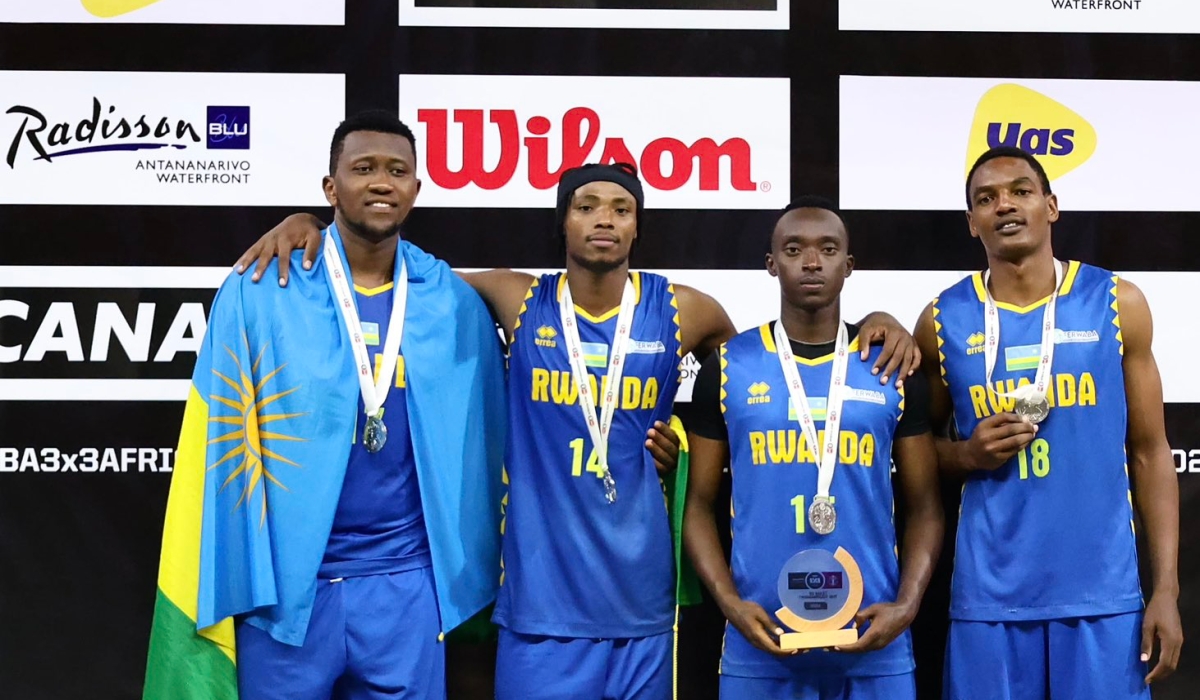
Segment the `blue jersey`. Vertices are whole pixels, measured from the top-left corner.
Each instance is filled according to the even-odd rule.
[[[1055,342],[1048,398],[1051,408],[1032,443],[995,471],[971,474],[965,481],[957,539],[951,606],[953,619],[984,621],[1020,621],[1104,615],[1135,611],[1142,606],[1125,449],[1127,414],[1115,274],[1073,261],[1069,264],[1056,305]],[[1033,381],[1040,352],[1042,316],[1047,299],[1024,308],[997,302],[1000,324],[999,346],[991,386],[985,386],[985,289],[979,272],[943,292],[933,303],[942,374],[951,396],[958,435],[966,440],[983,418],[1013,409],[1013,399],[996,395]]]
[[[398,572],[430,565],[430,559],[410,433],[406,400],[404,362],[402,354],[397,360],[393,383],[384,405],[384,422],[388,430],[386,443],[380,452],[372,454],[360,442],[365,419],[363,403],[360,394],[355,435],[330,536],[318,578],[331,578]],[[369,291],[355,285],[355,298],[368,351],[378,377],[392,307],[393,285],[389,284]]]
[[[776,588],[780,572],[791,557],[801,550],[844,548],[860,565],[864,587],[861,610],[875,603],[895,601],[899,583],[891,473],[892,442],[904,410],[904,393],[891,385],[881,385],[871,371],[880,349],[873,349],[867,361],[859,360],[857,337],[850,345],[842,416],[838,439],[839,457],[830,492],[837,509],[837,529],[825,536],[813,532],[807,521],[807,510],[817,489],[819,446],[810,446],[792,408],[785,377],[776,353],[771,323],[736,335],[721,348],[721,407],[728,430],[732,484],[731,522],[732,532],[731,572],[739,595],[773,613],[783,607]],[[910,634],[907,630],[884,649],[864,654],[813,653],[779,658],[756,649],[731,625],[727,625],[721,673],[732,676],[788,678],[804,675],[883,676],[910,672],[914,667]],[[825,411],[833,354],[813,359],[795,357],[820,437],[824,440]]]
[[[565,637],[630,638],[658,634],[673,629],[675,605],[672,541],[663,489],[652,458],[644,445],[646,433],[656,420],[668,421],[678,385],[681,348],[674,290],[664,277],[634,271],[631,276],[637,296],[630,339],[608,445],[609,465],[619,497],[608,504],[593,446],[578,400],[560,320],[559,299],[566,277],[562,274],[544,275],[532,284],[516,324],[509,360],[509,436],[506,462],[509,490],[504,522],[502,583],[494,621],[518,633]],[[577,307],[578,328],[590,376],[599,390],[604,386],[617,311],[593,318]]]

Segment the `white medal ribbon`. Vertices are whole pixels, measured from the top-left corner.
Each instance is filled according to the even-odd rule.
[[[1020,386],[1015,391],[1007,393],[996,391],[992,384],[993,371],[998,356],[1000,327],[997,305],[988,287],[990,276],[990,269],[983,273],[983,284],[986,296],[985,311],[985,335],[986,388],[1000,396],[1023,400],[1039,401],[1046,397],[1054,350],[1055,313],[1057,296],[1062,283],[1062,265],[1056,258],[1054,262],[1055,278],[1055,287],[1046,304],[1043,314],[1040,351],[1041,355],[1033,384]]]
[[[811,449],[815,449],[820,445],[817,498],[828,500],[832,481],[836,467],[837,448],[848,359],[848,331],[839,316],[838,329],[827,400],[824,442],[818,442],[818,434],[804,387],[791,350],[791,345],[781,318],[776,322],[774,332],[777,353],[788,387],[789,394],[800,425]]]
[[[631,332],[635,293],[631,282],[627,277],[616,321],[616,333],[609,351],[609,362],[607,370],[607,386],[601,398],[601,413],[597,418],[596,403],[583,354],[575,309],[569,286],[564,278],[562,294],[560,300],[560,315],[572,374],[577,386],[578,399],[602,472],[606,498],[610,504],[616,500],[615,481],[610,472],[607,452],[608,440],[614,414],[621,388],[621,380]]]
[[[401,344],[404,325],[408,282],[405,262],[401,249],[397,248],[396,257],[400,268],[393,294],[393,303],[387,331],[379,377],[372,383],[373,373],[361,324],[348,277],[332,235],[325,235],[323,252],[335,295],[341,310],[343,325],[348,333],[354,354],[365,413],[368,418],[380,419],[383,405],[391,388]]]

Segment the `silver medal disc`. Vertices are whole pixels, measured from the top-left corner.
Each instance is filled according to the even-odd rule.
[[[1037,424],[1043,421],[1048,415],[1050,408],[1048,400],[1045,396],[1033,396],[1018,398],[1015,403],[1015,413],[1024,418],[1033,424]]]
[[[387,429],[381,418],[372,416],[367,419],[363,434],[363,443],[369,453],[378,453],[386,443],[387,439]]]
[[[836,526],[837,517],[835,508],[828,498],[816,497],[808,509],[808,519],[813,530],[821,535],[827,535],[833,532]]]

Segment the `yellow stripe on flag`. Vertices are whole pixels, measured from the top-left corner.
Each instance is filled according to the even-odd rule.
[[[159,590],[195,624],[197,617],[201,536],[206,468],[206,447],[208,439],[209,412],[206,404],[193,385],[189,391],[167,506],[158,584]],[[234,626],[231,617],[200,631],[200,635],[214,642],[227,657],[236,662]]]

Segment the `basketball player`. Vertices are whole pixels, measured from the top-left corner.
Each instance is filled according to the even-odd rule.
[[[215,377],[251,398],[278,375],[291,388],[258,401],[258,408],[294,394],[289,412],[259,413],[263,446],[298,440],[306,444],[306,478],[279,484],[260,463],[260,473],[277,486],[270,509],[263,492],[261,516],[238,515],[228,489],[211,489],[188,506],[186,487],[214,476],[175,477],[166,527],[204,533],[205,555],[200,557],[190,605],[235,617],[237,687],[223,688],[221,674],[199,660],[200,639],[163,633],[172,611],[160,605],[147,679],[145,698],[179,697],[202,685],[215,696],[260,700],[445,700],[443,633],[488,604],[495,593],[495,580],[460,562],[496,559],[495,500],[499,495],[504,414],[494,407],[504,388],[503,362],[486,307],[448,267],[398,235],[419,191],[413,134],[392,112],[368,111],[348,117],[334,132],[323,190],[336,215],[325,240],[324,263],[299,276],[292,290],[254,289],[234,275],[215,300],[209,334],[196,377]],[[292,462],[261,445],[258,430],[248,442],[206,468],[210,471],[240,452],[266,455],[266,465]],[[201,407],[202,423],[240,424],[248,418],[227,414],[236,401],[212,394],[212,406],[226,405],[224,416]],[[196,436],[186,423],[180,446],[198,448],[197,468],[204,469],[205,425]],[[220,372],[212,354],[232,356],[244,388]],[[231,344],[258,348],[253,364],[240,365]],[[269,424],[276,419],[295,419],[296,433]],[[232,434],[215,430],[206,445],[227,442]],[[205,618],[197,623],[209,634],[214,626]],[[194,378],[193,399],[206,384]],[[446,393],[456,397],[453,407],[439,399]],[[249,511],[253,488],[242,493]],[[170,549],[164,552],[164,571],[172,561]],[[247,469],[245,461],[225,482]]]
[[[728,620],[722,657],[720,691],[722,700],[794,699],[799,700],[901,700],[915,697],[913,649],[908,631],[938,556],[943,529],[935,449],[928,422],[928,389],[919,373],[901,388],[874,383],[869,361],[859,357],[859,327],[842,323],[840,293],[854,266],[845,225],[831,203],[819,198],[802,198],[784,210],[773,231],[765,266],[780,282],[780,319],[734,336],[702,364],[692,395],[698,413],[688,425],[691,465],[684,524],[685,545],[697,571]],[[854,618],[862,635],[856,642],[829,652],[798,654],[781,649],[780,635],[788,631],[772,613],[787,605],[776,586],[799,551],[819,549],[832,553],[842,547],[857,561],[863,585],[862,608]],[[713,505],[726,463],[732,475],[732,557],[726,563],[717,532]],[[901,562],[896,553],[891,464],[893,460],[908,516]],[[835,522],[809,522],[823,496],[830,496]],[[837,455],[823,462],[827,442]],[[800,382],[792,389],[792,373]]]
[[[644,204],[643,188],[632,165],[590,165],[565,171],[557,190],[556,229],[566,245],[566,272],[536,277],[507,269],[462,275],[489,304],[509,343],[509,437],[506,464],[510,492],[505,513],[502,583],[494,618],[500,629],[495,689],[499,700],[582,699],[664,699],[672,695],[675,610],[675,578],[670,530],[661,484],[649,448],[655,434],[665,430],[678,385],[678,362],[689,352],[703,359],[735,331],[724,309],[707,295],[654,274],[629,271],[629,253],[639,234],[639,216]],[[897,347],[898,362],[909,356],[904,337],[888,316],[873,328]],[[289,251],[316,229],[308,229],[299,238],[283,231],[277,244]],[[268,236],[262,240],[268,260],[274,247]]]
[[[1183,638],[1177,605],[1178,491],[1164,426],[1161,381],[1151,349],[1152,323],[1147,301],[1137,287],[1109,271],[1054,257],[1050,230],[1060,211],[1039,161],[1019,149],[1001,147],[980,155],[966,179],[967,218],[971,234],[983,243],[989,267],[947,289],[925,309],[916,327],[926,375],[930,378],[932,422],[939,430],[952,422],[960,441],[938,440],[940,468],[964,481],[954,569],[945,675],[945,697],[956,700],[1101,698],[1112,700],[1149,697],[1148,684],[1173,672]],[[1153,588],[1143,612],[1134,527],[1135,502],[1148,542]],[[1146,674],[1156,640],[1160,646],[1157,664]]]

